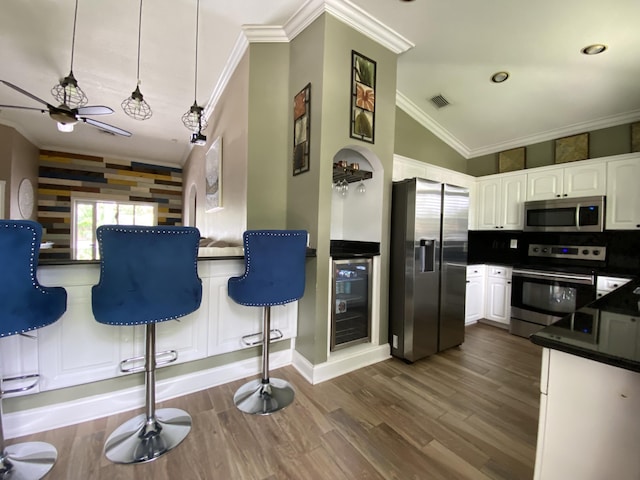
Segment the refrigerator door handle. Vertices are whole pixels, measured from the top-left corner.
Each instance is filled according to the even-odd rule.
[[[435,239],[420,239],[419,246],[420,244],[420,273],[431,272],[435,271],[436,242]]]

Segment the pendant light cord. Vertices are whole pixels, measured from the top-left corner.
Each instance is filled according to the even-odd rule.
[[[71,66],[70,71],[73,71],[74,51],[75,49],[75,42],[76,28],[77,18],[78,4],[78,0],[76,0],[75,5],[74,21],[73,26],[72,42],[71,59]]]
[[[140,69],[140,62],[141,40],[141,28],[142,12],[142,8],[143,0],[140,0],[139,17],[138,41],[137,60],[137,72],[136,76],[138,86],[140,83],[139,73]]]
[[[195,68],[194,91],[194,103],[197,103],[197,89],[198,67],[198,43],[199,21],[199,12],[200,0],[197,0],[197,4],[196,27],[196,31],[195,54]]]

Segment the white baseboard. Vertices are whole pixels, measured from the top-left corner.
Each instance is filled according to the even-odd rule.
[[[339,376],[364,367],[390,358],[390,348],[389,344],[379,345],[365,344],[332,353],[327,361],[321,364],[315,365],[311,364],[308,360],[296,351],[293,352],[293,357],[292,361],[293,365],[301,374],[304,378],[312,384],[316,384]]]
[[[145,399],[144,384],[140,386],[92,396],[42,407],[5,414],[3,420],[5,438],[13,438],[80,423],[143,407]],[[225,365],[156,382],[156,400],[160,402],[261,373],[261,358],[257,357]],[[292,364],[292,349],[273,353],[269,357],[270,370]]]

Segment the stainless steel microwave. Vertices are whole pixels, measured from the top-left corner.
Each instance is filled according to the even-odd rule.
[[[589,197],[566,198],[524,202],[524,231],[534,232],[600,232],[604,231],[605,211],[605,196],[593,196]]]

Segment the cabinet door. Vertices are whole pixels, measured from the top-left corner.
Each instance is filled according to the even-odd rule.
[[[466,289],[465,310],[465,324],[473,323],[484,317],[484,277],[471,277],[467,279]]]
[[[517,175],[503,178],[501,184],[501,218],[500,227],[509,230],[522,230],[524,223],[524,212],[523,203],[525,198],[526,184],[526,175]]]
[[[640,190],[638,187],[638,178],[640,178],[640,157],[629,159],[609,162],[607,168],[606,229],[618,230],[640,229]]]
[[[563,185],[563,168],[556,168],[554,169],[548,169],[538,172],[532,172],[527,174],[527,188],[526,201],[544,200],[561,197]]]
[[[605,195],[606,191],[606,163],[603,162],[598,164],[578,165],[564,168],[563,191],[563,197],[576,197],[600,195]]]
[[[492,230],[499,226],[500,219],[501,183],[499,178],[492,178],[494,179],[482,180],[477,183],[476,193],[479,205],[477,216],[477,226],[479,230]]]
[[[40,391],[72,386],[118,376],[120,359],[126,358],[124,336],[132,336],[133,326],[115,326],[100,324],[94,319],[91,304],[91,286],[65,286],[68,293],[67,310],[58,321],[39,330],[38,345],[39,349]]]
[[[639,328],[640,318],[606,311],[602,311],[600,318],[600,336],[599,340],[601,350],[606,353],[611,355],[630,358],[634,358],[637,354],[637,337]]]

